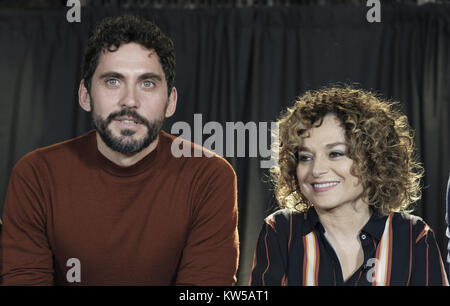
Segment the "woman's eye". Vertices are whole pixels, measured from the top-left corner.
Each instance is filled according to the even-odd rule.
[[[143,87],[148,88],[155,86],[153,85],[155,84],[151,81],[147,80],[142,82],[143,86]]]
[[[299,155],[298,157],[298,161],[301,162],[306,162],[312,160],[312,157],[311,157],[307,155]]]
[[[334,152],[330,152],[329,156],[332,158],[335,158],[340,157],[346,155],[342,152],[332,151]]]

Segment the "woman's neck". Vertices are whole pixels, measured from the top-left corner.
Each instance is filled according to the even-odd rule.
[[[372,213],[370,207],[362,201],[340,206],[331,210],[322,210],[316,207],[315,208],[320,220],[328,235],[339,239],[346,240],[357,238],[360,231],[368,221],[370,218]]]

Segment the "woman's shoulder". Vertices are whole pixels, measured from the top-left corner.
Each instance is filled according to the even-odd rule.
[[[415,225],[418,224],[425,223],[422,217],[409,213],[403,212],[394,212],[393,215],[393,219],[397,221],[402,223]]]
[[[403,228],[412,230],[415,232],[419,231],[420,232],[424,230],[427,231],[431,230],[431,229],[423,219],[422,217],[408,213],[404,212],[394,212],[393,215],[393,227],[399,228]]]
[[[294,209],[288,208],[278,208],[277,210],[271,213],[265,218],[266,222],[269,220],[275,220],[273,221],[283,222],[291,220],[292,218],[297,219],[302,219],[300,218],[305,216],[305,212],[301,212]]]
[[[272,227],[275,230],[281,229],[285,229],[298,228],[298,226],[302,225],[306,219],[306,212],[300,212],[296,210],[288,208],[281,208],[276,211],[272,213],[265,218],[265,223]]]

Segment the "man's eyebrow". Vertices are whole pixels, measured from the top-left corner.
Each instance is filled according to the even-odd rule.
[[[117,72],[104,72],[106,73],[102,73],[99,77],[100,79],[109,78],[124,79],[124,76],[121,74]]]
[[[114,78],[122,80],[126,77],[123,74],[116,72],[111,71],[109,72],[102,73],[99,77],[100,79],[109,78]],[[150,79],[158,81],[162,81],[162,76],[161,76],[158,74],[148,72],[150,73],[145,73],[139,76],[138,79],[141,80]]]
[[[158,81],[162,81],[162,76],[158,75],[160,74],[152,73],[145,73],[139,76],[139,80],[150,79]]]

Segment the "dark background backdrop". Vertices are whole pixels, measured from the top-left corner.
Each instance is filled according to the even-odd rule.
[[[80,135],[91,129],[89,114],[83,112],[77,104],[77,92],[80,79],[80,64],[87,39],[96,22],[103,17],[129,13],[143,16],[153,21],[174,40],[177,59],[177,87],[179,95],[177,112],[165,125],[165,130],[170,132],[173,122],[186,121],[193,127],[193,113],[202,114],[203,122],[216,121],[225,126],[225,122],[271,122],[276,120],[281,110],[293,103],[295,97],[310,89],[316,89],[334,82],[358,83],[360,87],[378,92],[401,103],[416,134],[418,153],[426,171],[422,200],[417,203],[416,215],[422,216],[435,232],[443,257],[446,253],[445,222],[445,189],[449,173],[450,103],[450,3],[419,4],[414,1],[381,1],[381,23],[368,23],[366,1],[199,1],[114,1],[84,0],[80,23],[69,23],[66,19],[66,1],[0,1],[0,211],[4,200],[12,167],[26,152]],[[229,157],[238,177],[239,221],[241,252],[238,285],[248,284],[254,248],[265,216],[276,203],[269,184],[264,181],[269,171],[260,168],[260,159]]]

